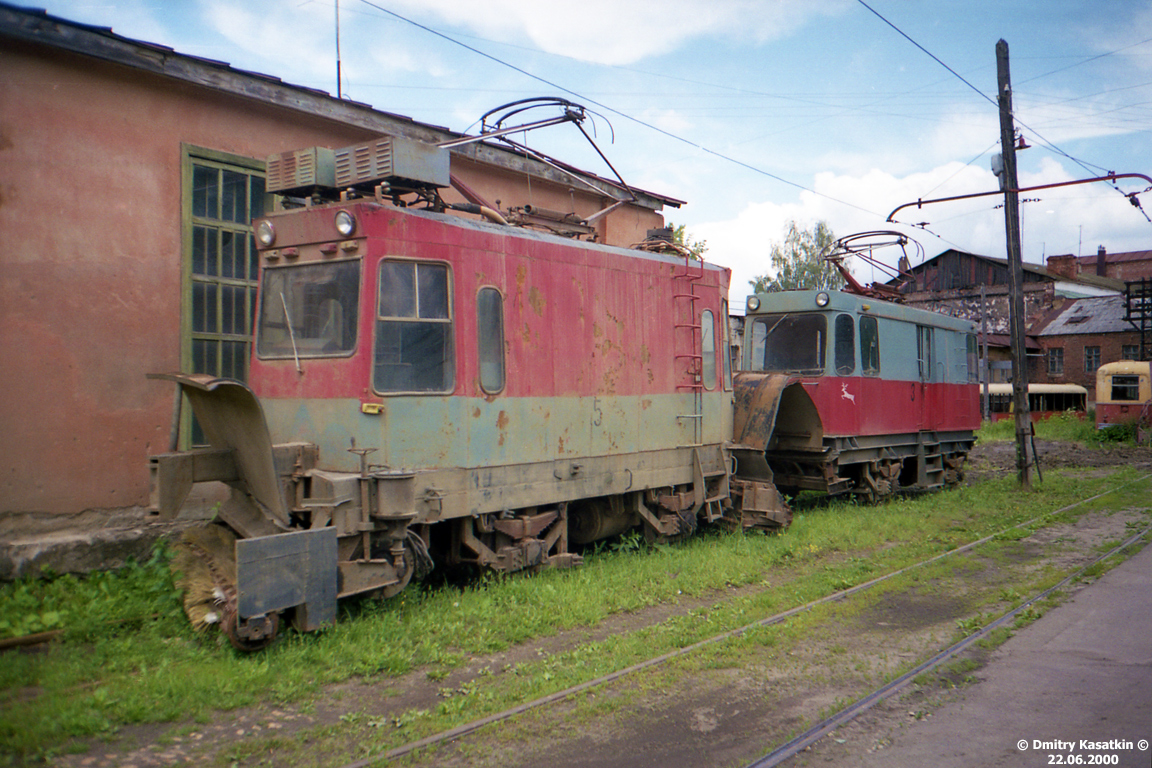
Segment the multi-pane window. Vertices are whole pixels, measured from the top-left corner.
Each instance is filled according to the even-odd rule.
[[[1134,402],[1139,400],[1139,375],[1114,374],[1112,377],[1111,400],[1116,401],[1123,401]]]
[[[1085,346],[1084,351],[1085,373],[1094,373],[1100,367],[1101,361],[1101,352],[1099,346]]]
[[[1121,360],[1139,360],[1139,345],[1122,345],[1121,356]]]
[[[182,345],[182,369],[246,381],[251,344],[258,265],[251,224],[254,217],[263,215],[265,202],[263,162],[185,146],[183,166],[183,257],[184,263]],[[195,445],[206,441],[197,421],[187,414],[182,427]]]
[[[454,377],[450,279],[447,264],[386,260],[380,263],[378,304],[374,356],[374,386],[377,392],[448,392],[454,388]]]
[[[253,217],[263,215],[265,190],[263,172],[194,157],[191,161],[190,261],[190,332],[192,373],[206,373],[242,380],[246,379],[252,332],[258,263],[251,225]]]
[[[1046,351],[1047,371],[1050,376],[1062,376],[1064,372],[1064,349],[1061,347],[1050,348]]]

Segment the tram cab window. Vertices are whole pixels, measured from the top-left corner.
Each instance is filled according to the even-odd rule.
[[[380,265],[373,380],[375,390],[382,393],[405,392],[448,392],[454,387],[453,345],[449,274],[447,265],[404,261],[383,261]]]
[[[261,308],[257,332],[257,355],[262,358],[309,358],[350,355],[356,350],[358,307],[361,265],[359,260],[294,265],[266,269],[263,278]]]
[[[877,319],[873,317],[863,316],[859,322],[860,350],[860,362],[862,374],[868,376],[877,376],[880,372],[879,336]]]
[[[847,314],[841,314],[836,317],[835,324],[834,360],[836,373],[840,376],[849,376],[855,372],[855,331],[853,317]]]
[[[827,340],[827,322],[824,314],[812,313],[759,316],[752,322],[751,369],[757,371],[788,372],[818,375],[823,374]]]
[[[1116,401],[1121,401],[1134,402],[1139,400],[1139,375],[1132,375],[1116,374],[1112,376],[1111,391],[1111,400]]]

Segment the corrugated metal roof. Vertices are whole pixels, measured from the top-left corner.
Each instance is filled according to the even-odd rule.
[[[1109,296],[1105,297],[1080,299],[1072,303],[1056,316],[1038,335],[1043,336],[1054,336],[1130,332],[1136,329],[1124,319],[1125,311],[1125,300],[1123,296]]]
[[[1122,292],[1125,286],[1123,281],[1118,279],[1098,276],[1093,272],[1084,272],[1070,278],[1058,274],[1039,264],[1022,262],[1022,271],[1033,274],[1042,279],[1060,283],[1085,285],[1104,290]],[[931,263],[951,253],[970,257],[999,265],[1007,268],[1009,264],[1008,259],[967,252],[957,249],[949,249],[928,259],[910,269],[913,274],[924,272]],[[894,286],[899,283],[900,278],[894,278],[887,283]]]

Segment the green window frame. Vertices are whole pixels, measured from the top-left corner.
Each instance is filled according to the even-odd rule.
[[[1094,374],[1101,364],[1101,348],[1098,346],[1084,346],[1084,367],[1085,373]]]
[[[182,237],[183,249],[181,369],[246,381],[252,344],[259,262],[253,236],[252,219],[264,214],[266,202],[264,161],[187,145],[182,145]],[[185,423],[194,445],[204,442],[197,424]]]

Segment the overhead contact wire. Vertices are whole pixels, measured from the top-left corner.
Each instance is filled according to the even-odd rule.
[[[999,109],[998,101],[994,100],[970,82],[939,58],[862,0],[856,1],[912,44],[939,64],[983,98]],[[1046,138],[1033,128],[1014,116],[1014,122],[1026,129],[1047,148],[1051,151],[1060,155],[1079,166],[1089,173],[1093,173],[1089,165],[1099,169],[1103,167],[1075,158]],[[1133,199],[1117,186],[1113,184],[1113,188],[1131,201]],[[1152,217],[1144,214],[1147,219],[1152,223]],[[1109,54],[1103,54],[1093,58],[1100,58]],[[1149,40],[1134,44],[1139,45]],[[1107,169],[1110,174],[1112,169]]]
[[[814,194],[820,197],[874,216],[879,214],[850,202],[836,198],[774,174],[714,150],[642,120],[595,100],[460,41],[452,37],[397,13],[369,0],[361,0],[361,2],[377,10],[463,48],[532,79],[571,95],[671,139],[794,188]]]

